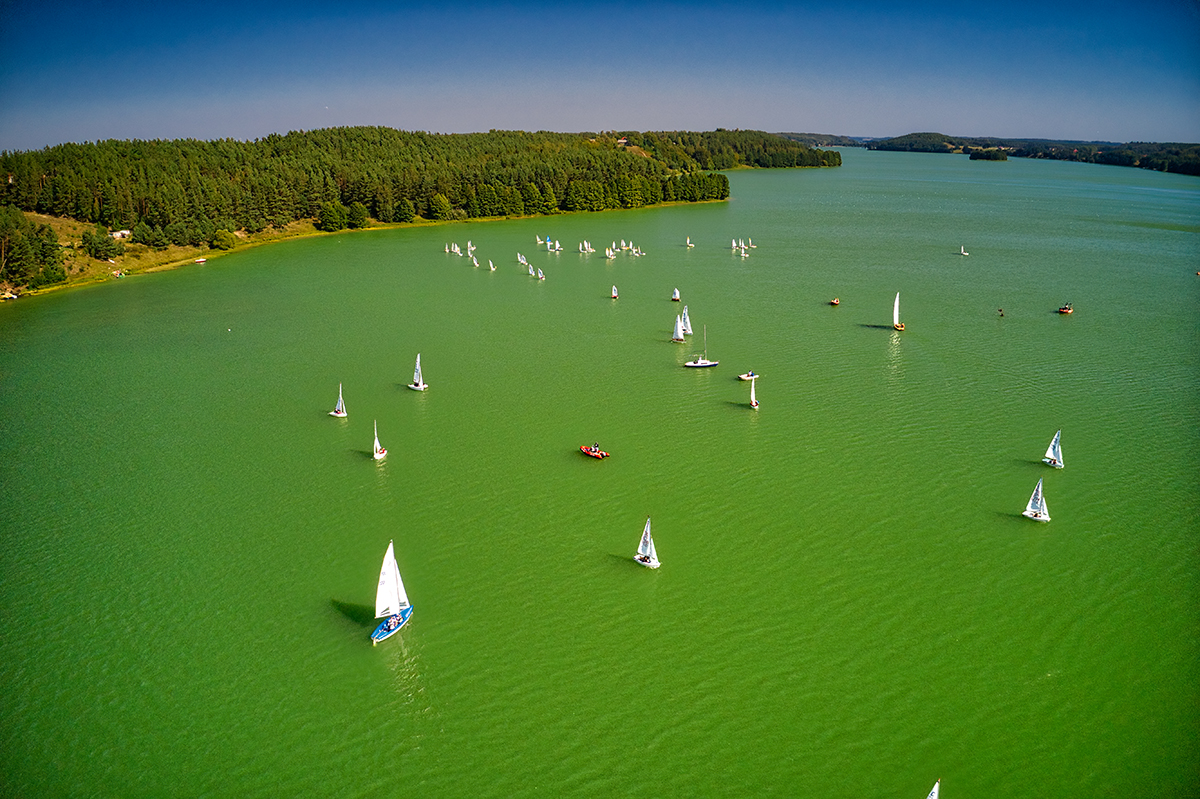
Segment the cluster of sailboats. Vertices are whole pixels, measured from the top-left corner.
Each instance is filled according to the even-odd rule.
[[[741,258],[745,258],[749,256],[749,250],[756,248],[751,239],[731,239],[731,250],[736,253],[740,253]]]
[[[1050,521],[1047,504],[1043,490],[1043,480],[1040,477],[1022,515],[1035,521],[1042,522]],[[1061,428],[1055,434],[1050,443],[1042,460],[1046,464],[1057,469],[1064,468],[1061,444]]]
[[[384,619],[370,635],[373,645],[392,636],[406,624],[411,616],[413,608],[407,597],[395,557],[393,542],[389,542],[380,573],[376,599],[376,618]],[[429,387],[423,378],[420,353],[416,357],[413,380],[407,387],[419,391],[425,391]],[[377,419],[373,424],[374,438],[372,448],[372,458],[376,461],[382,461],[387,455],[387,449],[380,443]],[[330,415],[339,418],[346,418],[348,414],[343,392],[343,385],[339,383],[337,404]]]

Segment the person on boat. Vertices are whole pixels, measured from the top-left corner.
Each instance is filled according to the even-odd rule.
[[[998,310],[999,316],[1002,317],[1004,316],[1004,313],[1002,308],[1001,308],[999,309]]]

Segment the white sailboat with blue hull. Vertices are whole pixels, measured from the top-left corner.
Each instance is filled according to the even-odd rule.
[[[408,599],[398,568],[394,553],[394,542],[390,541],[382,564],[377,591],[376,604],[376,617],[384,619],[371,635],[373,645],[389,638],[401,629],[412,615],[413,608]]]

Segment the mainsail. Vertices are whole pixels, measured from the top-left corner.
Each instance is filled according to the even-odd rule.
[[[651,534],[651,522],[650,517],[648,517],[638,549],[638,554],[647,558],[652,563],[657,563],[658,561],[654,544]]]
[[[409,602],[399,572],[394,553],[394,542],[390,541],[382,564],[376,598],[376,618],[383,618],[398,614],[403,609],[409,606]]]
[[[1048,464],[1057,468],[1064,468],[1060,441],[1061,437],[1061,430],[1058,430],[1054,436],[1045,454],[1043,461]]]

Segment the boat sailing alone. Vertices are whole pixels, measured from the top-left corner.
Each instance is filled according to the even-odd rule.
[[[1035,521],[1044,522],[1050,521],[1047,505],[1043,492],[1043,482],[1040,478],[1022,514],[1022,515]]]
[[[1056,432],[1046,451],[1043,462],[1053,467],[1060,469],[1064,467],[1060,442],[1061,436],[1061,430]]]
[[[655,548],[651,533],[651,520],[648,516],[638,548],[637,553],[634,558],[638,563],[652,569],[657,569],[661,564],[657,557]]]
[[[611,299],[618,299],[618,290],[616,285],[612,285]]]
[[[697,368],[708,367],[712,367],[718,365],[719,361],[711,361],[707,359],[707,333],[705,324],[704,331],[704,352],[703,356],[697,356],[694,361],[685,362],[684,366]]]
[[[679,302],[681,299],[679,290],[676,287],[673,291],[671,299],[672,301]]]
[[[428,384],[423,381],[420,357],[419,352],[416,357],[416,361],[412,383],[408,385],[408,388],[419,391],[424,391],[428,388]]]
[[[341,418],[346,418],[347,414],[342,394],[342,384],[339,382],[339,394],[337,403],[334,410],[329,413],[329,415]]]
[[[893,314],[893,328],[898,331],[903,331],[905,328],[904,324],[899,321],[899,292],[897,292],[894,303]]]
[[[377,419],[375,422],[375,434],[373,448],[373,458],[377,461],[381,460],[387,455],[387,450],[381,446],[378,436],[377,427]]]
[[[759,406],[759,403],[756,398],[755,386],[757,378],[757,376],[753,376],[750,381],[751,382],[750,397],[750,407],[756,410]]]
[[[413,609],[407,597],[394,555],[394,542],[390,541],[381,568],[376,599],[376,618],[385,618],[371,635],[373,645],[385,640],[400,630],[407,622],[412,615]]]
[[[935,784],[930,792],[927,797],[927,799],[938,799],[939,795],[940,785],[940,779],[935,782]]]

